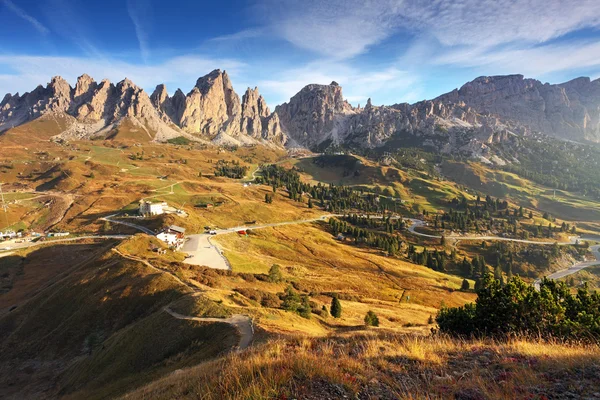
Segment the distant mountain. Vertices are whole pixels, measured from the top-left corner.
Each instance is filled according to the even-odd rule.
[[[515,135],[524,135],[539,133],[563,139],[600,142],[600,80],[592,81],[588,78],[581,78],[559,85],[543,84],[537,80],[526,79],[521,75],[510,76],[480,77],[458,89],[430,101],[424,101],[413,104],[397,104],[390,106],[372,106],[370,98],[364,108],[354,108],[343,100],[342,89],[335,81],[328,85],[308,85],[286,103],[276,107],[284,131],[299,143],[311,147],[332,143],[338,143],[360,147],[377,147],[389,144],[391,139],[419,141],[436,145],[441,150],[455,151],[459,149],[471,151],[494,142],[508,140]]]
[[[334,82],[329,85],[309,84],[286,103],[279,105],[272,114],[258,90],[248,88],[241,99],[236,93],[226,72],[215,70],[200,79],[187,95],[179,89],[170,97],[164,84],[158,85],[150,97],[127,78],[115,86],[106,80],[97,83],[87,75],[80,76],[74,89],[61,77],[56,77],[45,87],[39,86],[33,91],[20,96],[7,94],[0,104],[0,132],[44,116],[66,116],[69,120],[68,127],[60,137],[85,139],[105,136],[126,121],[147,132],[152,140],[161,141],[178,136],[184,136],[194,140],[239,144],[265,143],[289,147],[298,146],[320,149],[333,145],[358,148],[392,147],[408,143],[431,146],[443,152],[457,152],[485,157],[489,144],[514,140],[518,136],[540,133],[567,140],[600,142],[600,81],[580,78],[558,85],[545,84],[519,75],[480,77],[451,92],[434,99],[411,104],[404,103],[387,106],[374,106],[369,98],[364,108],[351,106],[343,97],[341,86]]]

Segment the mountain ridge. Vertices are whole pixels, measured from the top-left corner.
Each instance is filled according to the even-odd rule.
[[[277,146],[319,148],[333,144],[357,148],[375,148],[388,145],[395,140],[416,140],[446,152],[459,151],[484,156],[487,145],[516,136],[540,133],[568,140],[600,142],[600,80],[581,77],[559,84],[550,84],[518,74],[479,77],[448,93],[412,104],[404,103],[376,106],[369,99],[364,107],[354,107],[344,99],[342,87],[335,81],[328,85],[309,84],[272,112],[257,88],[248,88],[241,98],[235,91],[227,72],[216,69],[199,78],[193,88],[186,94],[179,88],[171,97],[164,84],[158,84],[150,96],[126,77],[115,85],[105,79],[98,83],[86,74],[81,75],[73,88],[61,77],[53,77],[46,87],[39,85],[33,91],[18,95],[6,94],[0,104],[0,132],[25,123],[49,113],[61,113],[74,118],[69,128],[58,136],[66,138],[87,139],[101,137],[127,120],[144,129],[154,141],[163,141],[179,136],[198,141],[211,141],[222,144],[241,144],[265,143]]]

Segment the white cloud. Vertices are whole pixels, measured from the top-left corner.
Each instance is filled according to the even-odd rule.
[[[400,101],[413,101],[418,82],[418,76],[414,74],[391,67],[376,70],[369,68],[356,68],[340,62],[323,60],[319,60],[305,65],[301,67],[276,71],[271,78],[258,81],[258,86],[269,102],[270,106],[287,101],[309,83],[328,84],[334,81],[338,82],[343,88],[345,98],[355,104],[361,102],[363,105],[367,98],[372,97],[374,104],[382,104],[378,99],[387,99],[391,97]]]
[[[52,75],[59,75],[65,78],[73,87],[78,76],[87,73],[98,81],[106,78],[115,83],[127,77],[150,94],[158,83],[165,83],[172,94],[179,86],[186,92],[192,88],[198,77],[206,74],[217,67],[227,70],[229,75],[236,76],[246,67],[243,63],[230,59],[205,58],[191,55],[175,57],[160,64],[150,65],[140,65],[117,60],[112,60],[89,58],[10,55],[1,55],[0,60],[0,66],[6,66],[17,73],[0,75],[0,87],[10,93],[31,91],[39,84],[45,85],[50,79]]]
[[[145,27],[150,8],[149,2],[145,0],[127,0],[127,6],[128,14],[132,21],[135,28],[136,35],[139,45],[141,55],[144,62],[147,62],[150,54],[148,42],[148,33]]]
[[[218,36],[210,39],[206,42],[213,42],[217,43],[224,42],[233,42],[245,40],[258,38],[264,35],[264,30],[260,28],[250,28],[230,34]]]
[[[297,46],[331,58],[349,58],[365,52],[369,47],[380,42],[402,29],[416,35],[433,37],[445,46],[465,45],[483,47],[519,42],[531,44],[542,43],[570,32],[584,28],[596,28],[600,26],[600,1],[596,0],[425,0],[293,0],[282,2],[275,0],[262,0],[263,6],[258,10],[266,16],[267,21],[281,37]]]
[[[505,73],[510,72],[523,74],[529,76],[539,77],[551,73],[596,67],[600,67],[600,42],[584,41],[579,40],[525,48],[511,47],[500,49],[467,48],[449,51],[435,58],[433,63],[443,65],[457,65],[463,67],[478,67],[494,73]]]
[[[44,35],[48,34],[51,31],[46,27],[40,22],[35,18],[27,13],[22,9],[14,4],[11,0],[3,0],[2,2],[8,9],[21,18],[25,20],[31,24],[38,32]]]

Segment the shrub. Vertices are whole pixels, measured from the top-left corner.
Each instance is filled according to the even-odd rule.
[[[538,290],[515,276],[505,285],[488,273],[482,280],[477,300],[462,307],[450,308],[442,308],[436,318],[440,331],[457,336],[483,336],[504,337],[512,335],[533,335],[545,338],[576,339],[600,338],[600,294],[596,292],[591,293],[586,286],[579,289],[576,295],[572,295],[566,283],[543,279]]]
[[[262,296],[261,304],[263,307],[274,308],[278,308],[281,306],[281,302],[279,298],[275,295],[271,293],[263,293]]]
[[[378,317],[373,311],[369,310],[365,316],[364,321],[366,326],[372,326],[376,327],[379,326],[379,321]]]
[[[461,288],[462,291],[466,291],[470,290],[470,285],[467,279],[463,279],[462,283]]]
[[[332,299],[332,301],[330,309],[331,315],[335,318],[340,318],[342,313],[342,306],[336,294]]]
[[[273,264],[270,269],[269,272],[268,277],[268,281],[272,283],[276,283],[280,282],[284,279],[283,278],[280,266],[277,264]]]

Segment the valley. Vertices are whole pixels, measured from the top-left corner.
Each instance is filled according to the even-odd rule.
[[[517,277],[543,291],[546,277],[567,282],[565,290],[573,295],[598,285],[598,236],[600,232],[600,201],[589,179],[597,145],[589,143],[590,160],[581,162],[588,168],[551,183],[500,162],[486,162],[487,158],[504,161],[525,140],[486,141],[486,153],[443,151],[436,145],[413,146],[415,137],[396,147],[356,146],[356,141],[329,143],[308,140],[304,145],[283,130],[306,123],[303,109],[295,110],[294,100],[270,113],[257,91],[246,91],[238,111],[223,114],[218,126],[210,118],[175,108],[186,97],[181,92],[170,98],[161,87],[147,100],[129,81],[112,86],[82,77],[74,90],[58,79],[45,91],[61,89],[65,98],[48,95],[44,104],[72,104],[61,111],[55,108],[0,134],[1,232],[12,235],[0,244],[0,304],[1,398],[90,398],[187,397],[182,392],[198,390],[218,397],[263,397],[311,392],[337,397],[353,393],[383,393],[384,398],[417,393],[461,393],[484,378],[476,374],[461,375],[464,366],[448,362],[463,351],[465,362],[480,362],[483,368],[510,370],[509,388],[519,386],[526,359],[541,362],[523,378],[532,389],[540,376],[556,370],[560,352],[567,352],[574,369],[594,363],[584,349],[562,344],[455,339],[436,335],[441,310],[459,309],[475,301],[490,275],[506,286]],[[116,95],[130,96],[132,89],[144,110],[141,115],[125,114],[94,134],[82,115],[101,93]],[[238,110],[225,73],[215,72],[203,77],[190,95],[211,105],[215,98]],[[339,86],[305,88],[301,95],[329,101],[353,118],[376,109],[370,103],[360,112],[344,103]],[[319,357],[343,371],[307,370]],[[407,369],[416,374],[403,387],[390,376]],[[251,382],[255,366],[271,376],[278,367],[280,376]],[[295,390],[282,385],[288,375],[306,376]],[[490,397],[507,394],[497,381],[485,387]],[[229,381],[230,375],[212,376],[230,366],[244,383]],[[253,133],[248,140],[236,127],[240,124]],[[532,149],[524,163],[543,155]],[[367,325],[367,315],[376,315],[377,326]],[[561,163],[572,169],[573,158],[564,156]],[[353,358],[357,353],[366,369],[362,372]],[[565,149],[589,154],[587,146]],[[282,126],[266,133],[278,117]],[[254,120],[247,115],[250,109],[259,111]],[[454,143],[454,136],[435,138]],[[400,107],[379,113],[401,113]],[[448,382],[460,382],[453,390]],[[284,366],[285,356],[294,361]]]

